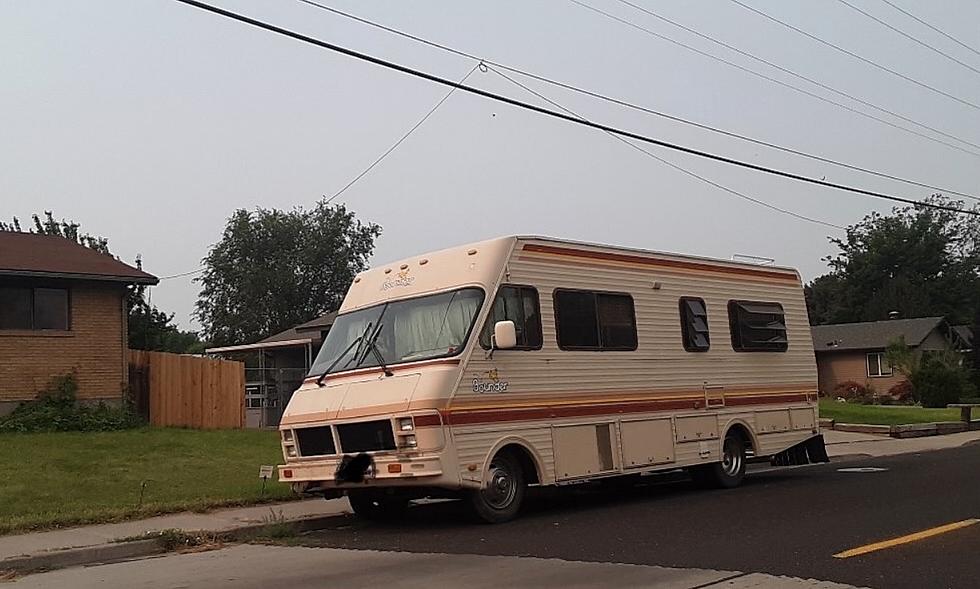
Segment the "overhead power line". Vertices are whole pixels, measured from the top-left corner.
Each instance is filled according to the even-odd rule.
[[[706,40],[782,72],[815,85],[823,89],[883,113],[925,129],[942,136],[965,144],[980,149],[980,145],[925,124],[826,84],[748,52],[663,16],[655,12],[627,0],[617,0],[621,3]],[[609,18],[626,24],[662,39],[670,39],[640,26],[575,0],[569,0],[579,5],[586,7]],[[701,52],[686,45],[675,42],[685,48]],[[729,65],[735,65],[725,60],[720,60]],[[832,104],[839,105],[835,102],[828,101]],[[968,150],[967,153],[975,153]],[[770,78],[763,76],[766,80]],[[899,126],[903,130],[907,130]]]
[[[819,37],[746,4],[739,0],[730,0],[735,4],[760,16],[805,36],[835,50],[902,79],[980,111],[980,105],[961,98],[939,89],[931,85],[880,64],[876,62]]]
[[[886,4],[932,30],[972,52],[980,57],[980,51],[963,42],[935,26],[907,11],[888,0],[881,0]]]
[[[842,4],[887,28],[920,45],[976,73],[980,74],[980,70],[937,48],[898,28],[845,0],[837,0]]]
[[[448,87],[454,87],[459,90],[553,118],[604,131],[687,154],[775,176],[815,185],[910,205],[936,209],[976,216],[980,216],[980,210],[969,210],[941,204],[921,201],[827,181],[752,163],[657,139],[608,125],[580,119],[564,113],[551,110],[505,96],[455,82],[445,78],[315,38],[196,0],[174,0],[182,3],[234,20],[369,63]]]
[[[624,138],[609,131],[604,131],[607,135],[644,154],[678,171],[737,197],[804,221],[846,231],[845,227],[803,215],[787,209],[781,208],[759,199],[754,198],[716,182],[683,167],[675,164]],[[580,115],[491,66],[487,66],[489,70],[553,106],[582,120],[588,120]]]
[[[159,277],[160,281],[173,279],[193,275],[204,271],[203,267],[195,270],[167,276]]]
[[[366,168],[352,179],[342,188],[327,199],[326,204],[328,204],[338,197],[368,173],[390,154],[429,118],[443,103],[447,101],[457,88],[455,85],[413,126],[393,144],[377,158]],[[457,84],[463,84],[476,70],[481,65],[477,62]]]
[[[957,195],[976,200],[980,200],[978,196],[913,180],[903,178],[794,149],[711,126],[635,104],[593,91],[578,87],[537,74],[485,58],[414,35],[340,10],[311,0],[297,0],[303,3],[331,13],[387,32],[448,53],[480,62],[554,86],[613,104],[751,143],[829,164],[880,177],[945,193]],[[905,128],[826,99],[820,96],[789,86],[793,89],[894,127],[979,157],[980,153],[970,151],[923,134]],[[736,67],[741,67],[736,64],[724,61]],[[782,82],[762,76],[778,83]]]

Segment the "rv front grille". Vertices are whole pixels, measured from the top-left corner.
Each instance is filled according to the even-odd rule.
[[[392,450],[396,448],[394,437],[390,420],[384,420],[356,423],[342,424],[337,426],[339,440],[342,453],[368,452],[373,451]]]
[[[294,430],[298,443],[300,456],[304,457],[336,454],[332,432],[330,426],[302,428]]]

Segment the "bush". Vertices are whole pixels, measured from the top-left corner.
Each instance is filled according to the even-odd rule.
[[[889,397],[900,403],[912,403],[914,399],[912,383],[907,378],[891,387],[888,392]]]
[[[17,432],[21,433],[36,432],[82,431],[110,431],[134,428],[142,425],[140,419],[127,408],[111,407],[100,401],[97,405],[79,404],[76,397],[77,383],[73,374],[54,378],[48,389],[42,392],[36,400],[22,403],[10,414],[0,418],[0,432]]]
[[[834,393],[836,397],[841,397],[850,402],[864,404],[872,404],[878,399],[878,394],[872,386],[854,381],[844,381],[835,386]]]
[[[969,372],[960,365],[952,365],[927,356],[923,358],[920,367],[912,376],[912,386],[916,396],[924,407],[942,408],[951,403],[955,403],[962,399],[976,394],[976,388],[970,380]]]

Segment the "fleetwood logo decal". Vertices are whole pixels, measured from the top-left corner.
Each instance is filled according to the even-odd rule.
[[[472,389],[474,393],[493,393],[506,392],[509,385],[508,381],[500,379],[497,369],[486,370],[487,379],[474,378],[472,382]]]
[[[400,287],[408,287],[414,283],[415,277],[409,275],[409,269],[405,269],[397,273],[395,277],[386,279],[382,284],[380,288],[381,291],[386,291],[393,288]]]

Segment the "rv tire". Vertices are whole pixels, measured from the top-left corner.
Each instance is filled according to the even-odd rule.
[[[526,493],[526,477],[520,462],[512,453],[505,451],[494,456],[490,463],[486,488],[469,491],[467,499],[473,516],[479,521],[486,523],[501,523],[513,519],[519,512]]]
[[[691,476],[695,483],[701,486],[720,488],[733,488],[739,485],[744,480],[746,464],[746,453],[744,439],[737,433],[733,431],[726,435],[722,449],[722,461],[708,465],[693,467],[689,470]]]

